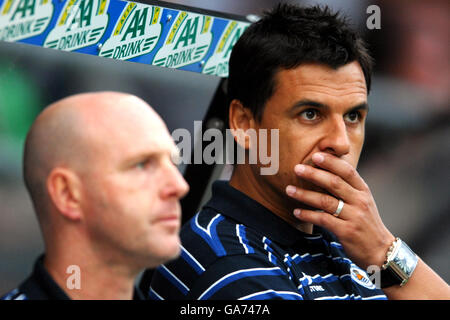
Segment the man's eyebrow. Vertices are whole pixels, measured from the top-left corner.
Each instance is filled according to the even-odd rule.
[[[349,108],[347,112],[346,113],[354,111],[363,110],[367,111],[368,112],[369,110],[369,106],[367,102],[362,102],[364,103],[361,103],[353,107]]]
[[[149,151],[145,151],[139,152],[128,157],[127,162],[135,162],[144,160],[150,158],[154,157],[158,157],[166,154],[171,156],[175,154],[176,155],[174,156],[179,155],[180,151],[178,147],[175,145],[176,146],[166,148],[162,148]]]
[[[302,99],[294,104],[290,109],[291,112],[293,112],[297,109],[306,106],[318,108],[323,109],[329,108],[328,105],[315,101],[307,99]],[[347,109],[346,113],[353,111],[364,110],[368,111],[369,110],[369,106],[367,102],[363,102]]]
[[[325,108],[328,106],[322,103],[307,99],[302,99],[294,104],[290,109],[292,111],[294,111],[299,108],[306,106],[314,107],[319,108]]]

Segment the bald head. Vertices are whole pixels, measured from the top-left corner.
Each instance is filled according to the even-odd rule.
[[[78,174],[84,174],[96,168],[103,160],[99,158],[105,148],[121,135],[126,134],[127,127],[132,128],[141,117],[151,118],[155,127],[167,132],[164,123],[153,109],[142,100],[132,95],[115,92],[98,92],[73,95],[56,102],[44,109],[34,122],[27,136],[25,144],[23,164],[25,184],[29,192],[38,215],[48,210],[49,198],[46,186],[46,180],[52,170],[57,167],[69,169]]]

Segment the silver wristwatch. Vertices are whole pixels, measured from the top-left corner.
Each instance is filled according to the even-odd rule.
[[[382,267],[380,275],[381,277],[381,289],[395,285],[404,286],[410,278],[418,263],[418,256],[409,248],[407,244],[397,237],[389,249],[386,256],[386,260]]]

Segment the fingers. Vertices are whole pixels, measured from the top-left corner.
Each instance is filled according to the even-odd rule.
[[[327,171],[309,166],[307,165],[297,164],[294,169],[296,174],[302,179],[307,180],[320,187],[326,190],[332,194],[337,198],[344,200],[346,202],[350,202],[355,195],[356,190],[350,186],[347,182],[337,175]]]
[[[364,181],[360,176],[355,168],[350,164],[344,160],[330,154],[324,153],[315,153],[312,157],[313,162],[317,165],[326,170],[340,177],[351,186],[361,191],[365,190],[368,188],[366,183]]]
[[[299,188],[289,185],[286,189],[286,193],[291,197],[305,204],[315,208],[323,210],[330,214],[334,214],[338,208],[339,200],[327,194]],[[343,209],[339,217],[340,218],[345,220],[346,216]]]
[[[337,218],[325,212],[314,211],[305,209],[295,209],[294,214],[298,219],[324,228],[336,234],[337,234],[336,230],[343,230],[345,222],[343,219]]]

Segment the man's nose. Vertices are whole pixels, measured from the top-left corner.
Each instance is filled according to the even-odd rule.
[[[319,144],[319,149],[323,152],[327,152],[333,154],[338,157],[340,157],[350,152],[350,142],[348,134],[347,127],[343,118],[337,116],[329,120],[330,122],[326,129],[327,131],[322,139]]]
[[[163,188],[161,190],[161,197],[166,199],[169,198],[175,198],[179,199],[183,197],[187,194],[189,190],[189,186],[175,165],[169,160],[165,165],[164,171],[162,177],[165,181],[158,182],[163,184]]]

